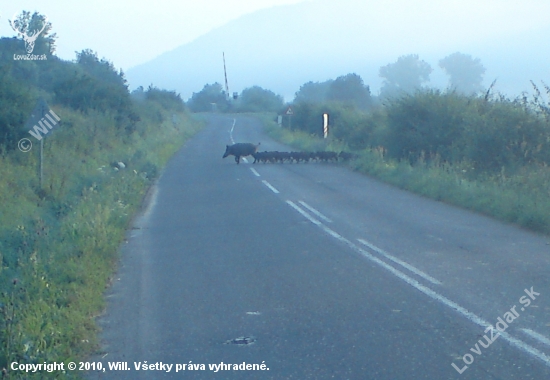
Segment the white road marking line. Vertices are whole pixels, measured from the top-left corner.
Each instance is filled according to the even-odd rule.
[[[325,216],[320,212],[303,201],[299,201],[299,203],[321,219],[325,221],[325,222],[332,223],[332,220]]]
[[[549,339],[543,335],[536,332],[532,330],[524,328],[520,329],[526,334],[539,341],[549,346],[550,346],[550,339]]]
[[[247,161],[246,157],[242,157],[243,162],[248,163],[248,159]]]
[[[280,192],[275,188],[268,182],[266,180],[262,180],[262,181],[264,184],[265,185],[272,191],[277,194]]]
[[[424,285],[371,254],[335,232],[317,220],[312,217],[292,202],[288,200],[286,202],[308,219],[320,227],[326,232],[340,241],[347,245],[352,249],[390,272],[411,286],[433,299],[454,310],[472,322],[476,324],[485,330],[490,327],[493,328],[492,324],[447,298]],[[519,339],[517,339],[504,331],[499,333],[501,337],[513,346],[541,360],[546,366],[550,367],[550,358],[544,353],[532,346]]]
[[[287,203],[297,211],[313,223],[317,225],[321,225],[321,222],[317,220],[304,211],[294,203],[292,201],[288,200],[285,202]]]
[[[341,241],[346,240],[346,239],[339,234],[334,231],[331,229],[321,224],[321,226],[324,230],[326,232],[330,235]]]
[[[233,123],[232,127],[230,131],[230,137],[232,144],[235,144],[235,142],[233,138],[233,131],[236,123],[236,119],[233,119]]]
[[[389,254],[383,250],[364,240],[365,239],[356,239],[361,243],[365,245],[374,251],[377,252],[388,259],[402,266],[412,272],[432,283],[436,285],[441,285],[441,282],[409,264]]]
[[[253,173],[255,176],[259,177],[260,175],[254,168],[250,168],[250,169]]]

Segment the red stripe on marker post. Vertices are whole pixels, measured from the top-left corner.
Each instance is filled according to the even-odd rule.
[[[328,113],[324,113],[323,116],[323,122],[324,138],[327,138],[328,136],[329,126],[328,128],[329,122],[329,117]]]

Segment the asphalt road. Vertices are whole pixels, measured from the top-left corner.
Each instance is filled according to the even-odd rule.
[[[103,329],[103,352],[90,361],[101,361],[106,371],[90,372],[88,378],[121,379],[459,379],[550,379],[550,239],[454,207],[405,192],[349,170],[342,164],[251,164],[251,159],[237,166],[232,157],[221,159],[226,143],[261,141],[261,150],[292,150],[267,138],[257,120],[244,116],[208,115],[209,125],[189,142],[172,158],[152,192],[146,209],[128,234],[116,280],[108,295],[108,310],[99,322]],[[256,364],[259,370],[219,369],[219,363]],[[127,363],[128,370],[109,370],[119,362]],[[136,370],[136,364],[158,365],[151,370]],[[497,323],[503,332],[486,328]]]

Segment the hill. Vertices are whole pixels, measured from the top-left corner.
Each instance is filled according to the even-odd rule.
[[[487,70],[485,77],[486,87],[498,76],[497,90],[513,95],[530,89],[529,79],[544,80],[547,75],[548,54],[541,49],[550,30],[550,26],[541,15],[550,13],[550,5],[540,0],[529,0],[520,4],[515,2],[486,1],[481,4],[470,0],[441,2],[390,0],[382,3],[370,0],[366,2],[318,0],[264,9],[241,17],[190,42],[141,65],[129,69],[126,74],[131,87],[153,84],[180,92],[185,99],[199,91],[205,83],[224,82],[222,52],[225,52],[230,92],[239,91],[254,84],[265,87],[290,99],[302,84],[308,81],[322,81],[352,72],[359,73],[376,95],[381,83],[378,73],[379,67],[395,61],[401,55],[418,54],[433,67],[432,84],[444,89],[447,79],[438,66],[438,61],[448,55],[458,51],[480,58]]]

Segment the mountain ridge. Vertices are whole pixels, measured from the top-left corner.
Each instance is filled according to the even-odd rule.
[[[544,80],[548,59],[537,46],[544,46],[543,36],[548,35],[550,27],[535,18],[535,29],[521,19],[512,26],[507,26],[510,17],[520,10],[511,8],[498,17],[490,18],[483,14],[486,9],[469,12],[460,7],[464,2],[448,1],[446,6],[434,5],[424,0],[410,4],[397,0],[385,1],[394,5],[393,9],[370,0],[352,7],[349,0],[341,0],[336,7],[332,1],[319,0],[272,7],[246,14],[187,43],[128,70],[126,74],[131,87],[152,84],[176,90],[186,99],[199,90],[207,83],[224,82],[222,52],[225,52],[230,92],[238,92],[247,87],[258,85],[280,93],[289,101],[302,84],[309,81],[322,81],[353,72],[360,74],[376,95],[381,83],[378,73],[380,66],[395,62],[400,55],[417,54],[434,68],[431,85],[441,88],[445,88],[447,78],[438,66],[438,60],[457,51],[479,58],[487,69],[485,80],[486,86],[499,76],[496,89],[515,94],[530,88],[529,79]],[[487,24],[482,35],[473,27],[482,22]],[[521,62],[516,55],[521,50],[525,58]],[[530,4],[541,5],[540,0],[528,0]],[[529,10],[523,17],[530,16],[536,10]]]

